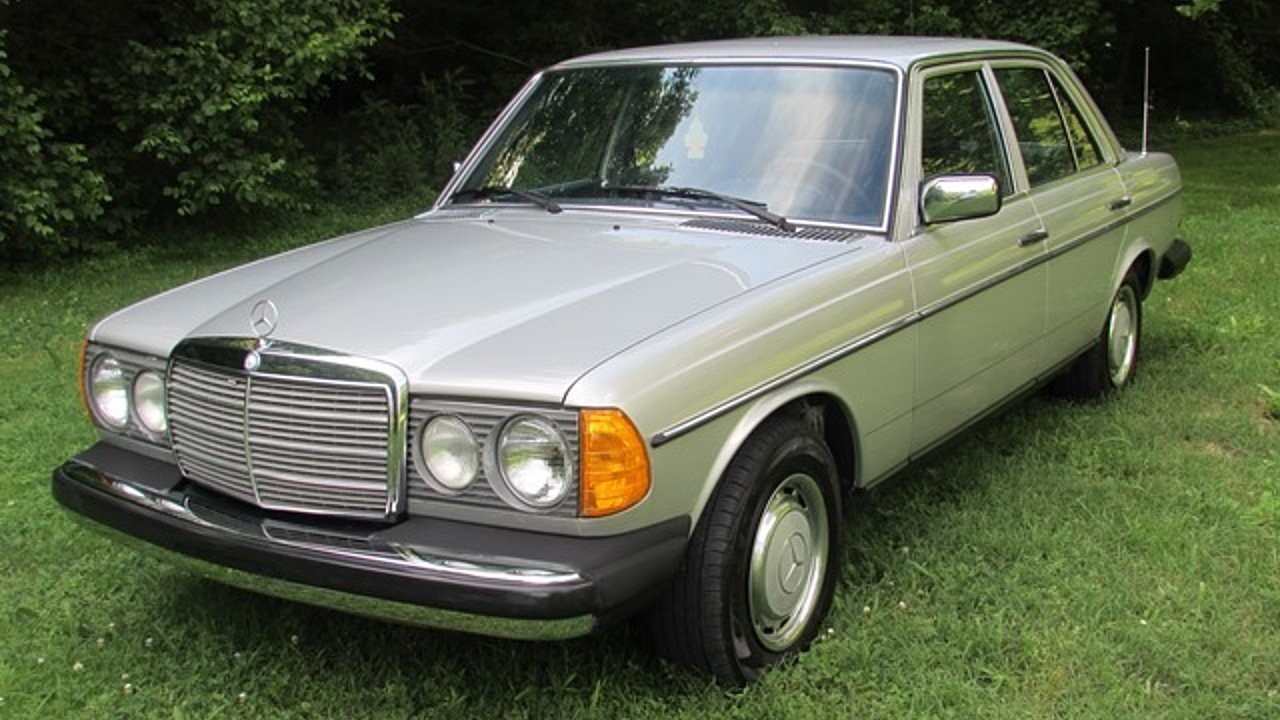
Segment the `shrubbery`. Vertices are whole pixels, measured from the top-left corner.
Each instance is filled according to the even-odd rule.
[[[1079,70],[1113,120],[1139,117],[1143,46],[1152,45],[1155,62],[1153,101],[1162,117],[1263,116],[1280,111],[1280,5],[1272,0],[1142,0],[1000,3],[978,0],[864,0],[858,3],[817,0],[476,0],[465,3],[345,0],[0,0],[0,258],[43,259],[78,251],[92,240],[135,227],[145,219],[195,215],[217,209],[299,208],[317,202],[360,202],[413,192],[428,194],[515,88],[535,69],[582,52],[623,46],[730,36],[812,33],[854,33],[987,36],[1024,41],[1054,50]]]
[[[190,215],[224,204],[238,208],[303,206],[316,185],[316,163],[301,142],[294,126],[331,84],[363,72],[365,51],[388,33],[395,17],[387,0],[196,0],[180,3],[163,0],[1,0],[10,51],[0,58],[0,87],[5,109],[0,136],[0,254],[11,258],[49,256],[76,249],[80,232],[118,230],[158,209]]]
[[[104,177],[90,166],[83,145],[57,141],[48,127],[37,97],[23,86],[7,65],[7,54],[4,49],[6,33],[0,30],[0,109],[0,183],[0,254],[44,257],[72,247],[78,229],[102,216],[104,203],[110,200]]]

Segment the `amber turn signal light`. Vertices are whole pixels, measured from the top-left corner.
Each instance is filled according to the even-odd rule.
[[[598,517],[610,515],[634,506],[647,495],[650,487],[650,468],[644,442],[634,425],[622,411],[615,409],[585,409],[580,412],[580,453],[581,459],[580,514],[584,517]]]
[[[82,341],[77,366],[77,383],[82,407],[87,415],[92,418],[93,417],[87,391],[86,380],[87,355],[89,347],[89,341],[87,337]]]

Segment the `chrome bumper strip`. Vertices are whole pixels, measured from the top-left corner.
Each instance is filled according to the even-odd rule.
[[[425,579],[456,579],[477,580],[532,592],[562,585],[582,584],[583,578],[576,572],[555,569],[489,563],[428,555],[415,548],[270,520],[238,518],[183,496],[179,498],[110,476],[88,465],[70,462],[62,468],[66,478],[115,499],[179,521],[267,546],[306,552],[316,560],[383,567]],[[336,609],[416,625],[518,639],[562,639],[588,634],[597,624],[592,614],[556,619],[507,618],[436,608],[293,582],[223,566],[155,545],[99,523],[86,520],[86,526],[109,533],[169,562],[216,580],[257,592]]]

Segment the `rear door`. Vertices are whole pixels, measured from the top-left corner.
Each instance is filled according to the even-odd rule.
[[[1047,267],[1046,356],[1051,364],[1069,359],[1094,342],[1099,335],[1112,291],[1113,271],[1125,236],[1124,220],[1131,204],[1115,166],[1116,153],[1082,107],[1090,107],[1075,85],[1045,64],[1027,60],[998,63],[993,68],[1016,138],[1015,151],[1025,169],[1030,199],[1045,223]]]

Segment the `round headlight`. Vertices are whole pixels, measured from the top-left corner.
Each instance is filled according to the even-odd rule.
[[[426,423],[419,437],[419,456],[429,476],[446,492],[459,492],[469,486],[476,477],[479,469],[479,446],[472,431],[460,418],[449,415],[439,415]]]
[[[137,376],[133,384],[133,402],[138,421],[150,433],[161,435],[167,431],[167,418],[164,379],[155,371],[144,371]]]
[[[89,392],[93,408],[99,420],[104,424],[115,429],[123,428],[127,423],[129,412],[128,388],[124,370],[118,361],[111,357],[103,355],[96,359],[91,366],[89,381]]]
[[[506,485],[519,501],[534,508],[548,508],[560,502],[568,492],[572,481],[572,470],[568,445],[558,429],[549,421],[538,416],[518,416],[505,424],[499,436],[496,448],[498,469]]]

